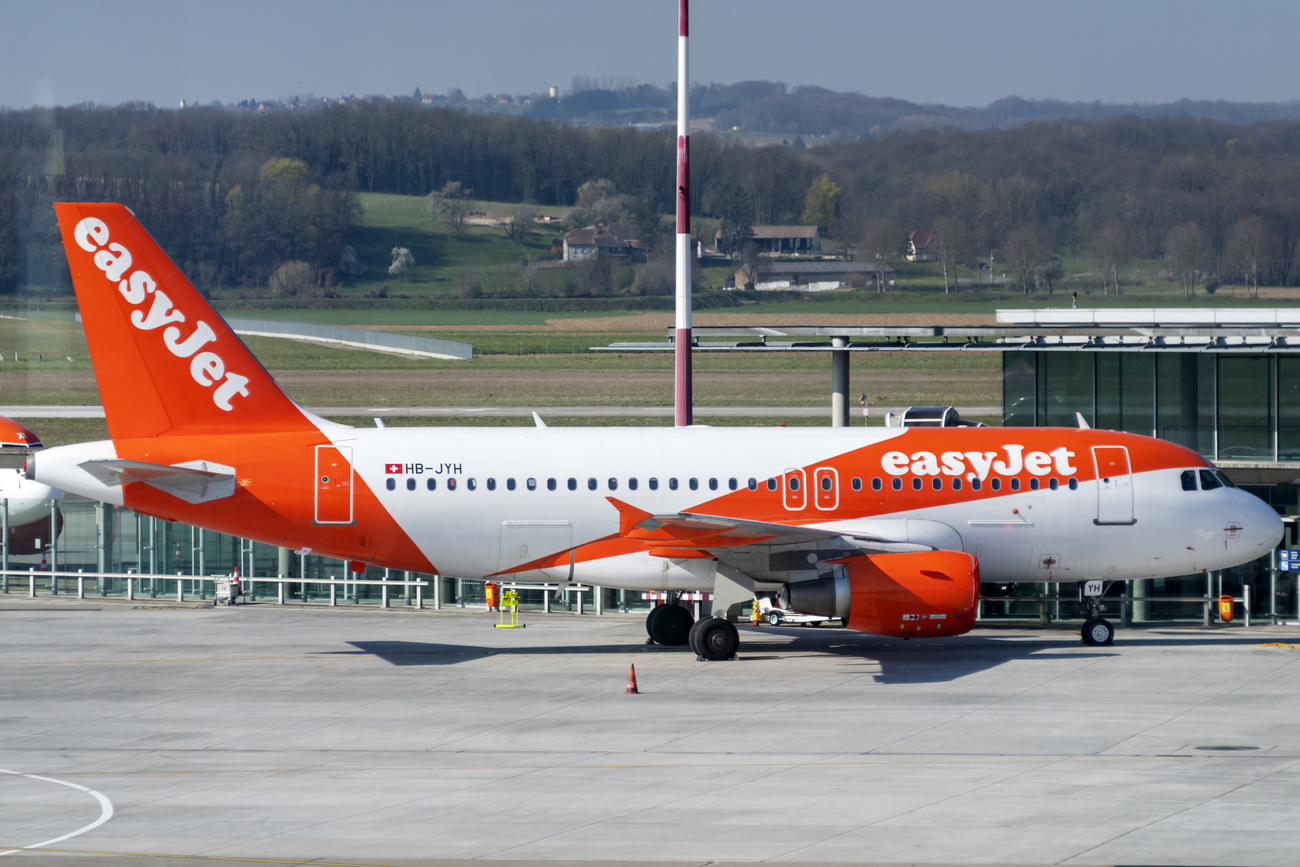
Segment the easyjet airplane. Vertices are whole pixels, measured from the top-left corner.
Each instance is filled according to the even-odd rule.
[[[980,581],[1111,581],[1179,575],[1238,564],[1268,553],[1283,533],[1279,516],[1192,451],[1154,438],[1086,429],[973,428],[569,429],[351,428],[315,417],[291,401],[128,211],[119,204],[55,204],[112,439],[47,449],[34,456],[28,472],[39,482],[158,517],[364,564],[462,577],[587,583],[643,591],[714,590],[723,612],[744,594],[777,591],[791,608],[841,617],[849,628],[891,636],[954,636],[972,628]],[[653,640],[688,645],[703,659],[730,658],[739,644],[736,629],[724,616],[692,621],[684,607],[657,607],[646,620]],[[1093,595],[1083,640],[1108,643],[1113,633]]]

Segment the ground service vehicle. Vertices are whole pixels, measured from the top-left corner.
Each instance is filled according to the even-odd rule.
[[[468,578],[578,582],[646,591],[710,590],[724,615],[757,593],[779,591],[793,609],[839,617],[851,629],[902,637],[960,635],[972,627],[980,581],[1139,579],[1227,568],[1270,552],[1283,533],[1280,518],[1266,503],[1234,487],[1199,454],[1168,442],[1125,433],[1065,428],[409,428],[353,428],[315,417],[291,401],[125,207],[114,204],[55,204],[111,439],[47,449],[35,455],[27,473],[37,481],[147,514],[353,562]],[[688,644],[704,659],[729,658],[739,644],[735,626],[725,617],[692,618],[680,605],[665,605],[648,615],[647,630],[656,641]],[[1092,615],[1082,629],[1085,642],[1108,642],[1113,633],[1092,596]]]

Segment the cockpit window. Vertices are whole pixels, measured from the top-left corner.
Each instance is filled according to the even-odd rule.
[[[1201,485],[1202,489],[1207,491],[1223,487],[1222,484],[1212,471],[1204,469],[1199,471]]]
[[[1182,472],[1180,477],[1182,490],[1187,491],[1197,491],[1196,470],[1186,470]]]
[[[1225,487],[1230,488],[1238,487],[1220,470],[1215,470],[1214,472],[1216,477],[1222,482]]]

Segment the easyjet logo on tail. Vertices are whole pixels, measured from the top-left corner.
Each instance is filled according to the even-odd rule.
[[[140,269],[132,270],[132,252],[122,244],[110,241],[108,225],[96,218],[84,218],[77,223],[73,231],[74,240],[86,252],[94,254],[94,263],[128,303],[137,307],[129,316],[131,324],[140,331],[155,331],[162,327],[162,340],[167,349],[178,358],[190,359],[189,374],[198,385],[211,389],[214,406],[226,412],[233,409],[231,401],[237,396],[247,396],[249,378],[226,370],[226,363],[218,353],[200,349],[216,340],[216,334],[206,322],[198,320],[187,336],[182,329],[187,317],[174,307],[172,300],[159,288],[151,275]]]

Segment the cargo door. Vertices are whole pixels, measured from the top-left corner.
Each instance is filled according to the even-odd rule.
[[[520,570],[524,565],[570,551],[572,544],[572,527],[568,521],[506,521],[502,523],[499,559],[497,571],[503,578],[568,580],[570,565],[567,558],[561,558],[562,562],[540,569],[536,567]]]
[[[320,525],[346,525],[354,523],[353,510],[353,473],[351,461],[352,448],[321,445],[315,448],[315,470],[314,523]]]
[[[1134,523],[1132,478],[1127,448],[1122,446],[1094,446],[1092,450],[1097,478],[1097,515],[1094,523],[1101,525],[1130,525]]]

